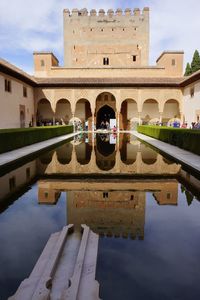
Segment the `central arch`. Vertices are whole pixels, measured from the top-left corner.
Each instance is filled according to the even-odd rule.
[[[97,119],[96,123],[97,129],[102,128],[106,129],[107,127],[106,128],[106,123],[109,123],[110,125],[110,119],[114,119],[116,118],[115,115],[115,111],[110,106],[106,105],[103,106],[98,110],[97,115]]]
[[[114,127],[114,124],[116,127],[116,100],[113,94],[112,94],[108,92],[103,92],[97,96],[96,100],[95,119],[97,120],[94,120],[96,124],[96,128],[98,129],[102,127],[101,124],[102,122],[106,122],[106,120],[109,124],[109,127]],[[112,123],[109,121],[112,119],[114,119]]]

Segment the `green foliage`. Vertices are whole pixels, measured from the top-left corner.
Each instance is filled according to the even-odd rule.
[[[192,74],[192,72],[191,67],[189,63],[187,63],[184,76],[188,76]]]
[[[200,58],[198,50],[195,50],[192,61],[191,65],[191,69],[192,73],[193,73],[200,69]]]
[[[179,147],[194,153],[200,155],[200,130],[189,129],[173,128],[169,127],[153,126],[146,125],[142,125],[137,128],[138,132],[152,137],[158,139],[162,141]]]
[[[189,207],[191,205],[193,200],[194,200],[194,196],[188,191],[187,190],[185,191],[186,199]]]
[[[73,132],[73,126],[45,126],[43,127],[22,128],[12,129],[1,129],[0,132],[0,153],[2,153],[16,149],[22,147],[29,145],[46,140],[52,138],[63,135]]]

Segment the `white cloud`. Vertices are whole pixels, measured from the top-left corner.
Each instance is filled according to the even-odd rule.
[[[197,0],[184,1],[180,0],[167,0],[163,1],[157,0],[146,0],[141,3],[150,7],[151,41],[151,55],[153,62],[163,50],[185,50],[185,61],[191,61],[193,53],[195,49],[200,49],[200,41],[198,37],[200,33],[200,20],[199,16],[200,6],[200,2]]]
[[[200,6],[200,1],[196,0],[185,1],[179,0],[167,0],[163,1],[157,0],[137,0],[133,2],[128,0],[122,1],[103,0],[95,2],[91,0],[82,1],[80,0],[71,1],[67,0],[34,0],[0,0],[0,54],[8,52],[12,53],[25,51],[31,54],[33,51],[44,50],[55,51],[59,58],[63,56],[63,41],[62,30],[63,25],[62,12],[65,7],[71,9],[75,7],[80,8],[86,7],[89,10],[93,8],[99,9],[103,7],[106,11],[109,7],[115,9],[119,7],[138,7],[150,6],[150,37],[151,35],[150,43],[151,47],[150,50],[151,64],[155,64],[155,60],[163,50],[185,50],[185,61],[190,61],[193,53],[196,48],[200,50],[200,40],[198,39],[200,26],[200,20],[199,16]]]

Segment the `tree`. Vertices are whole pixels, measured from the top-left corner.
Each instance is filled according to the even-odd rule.
[[[195,50],[192,61],[191,65],[191,69],[192,73],[193,73],[200,69],[200,58],[198,50]]]
[[[184,76],[188,76],[192,74],[192,72],[191,68],[190,63],[187,63]]]

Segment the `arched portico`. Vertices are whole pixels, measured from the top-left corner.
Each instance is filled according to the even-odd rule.
[[[115,111],[110,106],[106,105],[103,105],[98,111],[96,119],[96,128],[99,129],[99,128],[104,129],[108,129],[107,124],[109,124],[109,128],[110,128],[110,124],[111,120],[112,120],[116,119],[115,115]]]
[[[81,123],[82,127],[83,128],[91,130],[92,126],[92,114],[90,102],[86,99],[82,99],[84,98],[80,99],[76,102],[75,113],[75,117],[79,119]]]
[[[50,101],[44,98],[40,100],[39,99],[37,106],[37,125],[52,125],[54,122],[54,113],[52,109]]]
[[[165,126],[169,121],[170,120],[174,118],[179,119],[180,119],[180,106],[178,101],[174,99],[168,99],[164,104],[164,108],[162,116],[162,122]]]
[[[159,109],[159,103],[154,99],[146,99],[143,103],[141,115],[141,119],[143,124],[156,123],[158,122],[160,118]]]
[[[123,130],[130,130],[134,128],[135,127],[134,124],[135,120],[137,120],[138,116],[138,109],[136,101],[132,99],[126,99],[122,102],[121,106],[120,115],[120,129]]]
[[[106,128],[106,124],[107,124],[107,128],[112,128],[115,126],[117,126],[116,115],[116,100],[114,96],[110,93],[104,92],[99,95],[98,96],[96,100],[96,108],[95,113],[96,123],[96,127],[97,129],[103,127],[101,128]]]
[[[56,106],[55,118],[55,122],[61,124],[69,124],[69,122],[72,117],[71,107],[70,102],[66,99],[61,99],[57,101]]]

